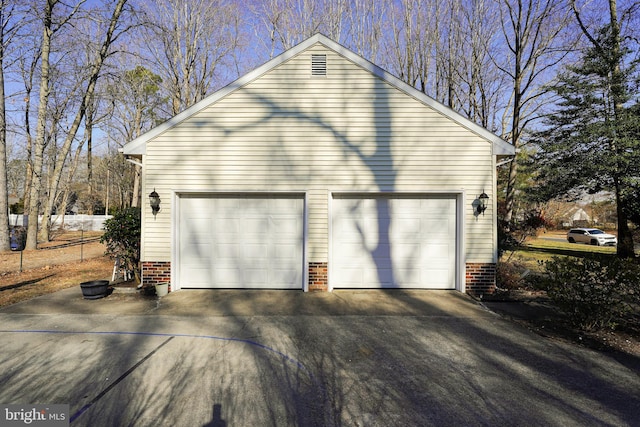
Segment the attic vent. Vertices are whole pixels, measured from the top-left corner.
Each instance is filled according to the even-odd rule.
[[[326,76],[327,70],[326,55],[312,55],[311,60],[311,76]]]

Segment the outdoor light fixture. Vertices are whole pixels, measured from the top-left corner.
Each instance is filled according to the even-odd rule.
[[[158,193],[156,192],[154,187],[154,189],[149,195],[150,205],[152,209],[153,215],[156,216],[156,215],[160,209],[160,204],[161,200]]]
[[[479,203],[476,209],[478,216],[481,212],[482,213],[484,217],[484,213],[487,208],[487,204],[486,204],[489,198],[489,197],[483,190],[482,194],[478,196]]]

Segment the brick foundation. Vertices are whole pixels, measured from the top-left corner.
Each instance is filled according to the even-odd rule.
[[[328,291],[328,277],[327,270],[328,272],[327,262],[309,262],[309,267],[308,272],[309,276],[308,281],[308,291]]]
[[[466,292],[473,295],[478,296],[485,294],[490,294],[494,292],[496,287],[496,264],[492,263],[466,263]]]
[[[496,282],[496,264],[492,263],[466,263],[466,292],[478,296],[484,294],[489,294],[495,292]],[[157,262],[142,262],[142,281],[144,286],[154,286],[155,284],[170,283],[171,277],[171,262]],[[310,262],[308,269],[308,291],[328,291],[328,267],[327,262]]]
[[[153,286],[157,284],[162,284],[169,283],[169,288],[171,288],[170,280],[171,280],[171,262],[157,262],[142,262],[142,282],[143,286]]]

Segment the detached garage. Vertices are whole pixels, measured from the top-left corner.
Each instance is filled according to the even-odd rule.
[[[142,220],[142,285],[169,282],[172,290],[199,288],[330,290],[341,288],[377,289],[382,288],[447,289],[479,293],[493,290],[497,257],[496,190],[496,160],[515,154],[511,145],[326,37],[317,34],[123,147],[126,158],[143,166],[143,194],[156,191],[161,200],[159,210],[144,205]]]

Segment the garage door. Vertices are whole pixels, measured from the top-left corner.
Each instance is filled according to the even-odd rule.
[[[301,196],[209,196],[184,196],[179,197],[179,261],[178,278],[180,288],[246,288],[269,289],[301,289],[303,282],[303,219],[304,201]]]
[[[426,288],[455,289],[456,265],[456,196],[448,196],[421,198],[395,197],[372,197],[336,196],[332,202],[332,240],[331,283],[334,288]]]

